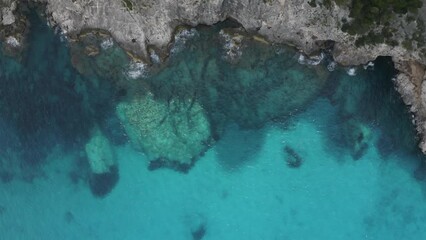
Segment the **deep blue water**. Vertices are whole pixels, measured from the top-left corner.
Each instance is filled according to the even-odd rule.
[[[396,73],[389,58],[379,58],[368,68],[356,67],[356,76],[347,75],[348,68],[338,66],[330,72],[331,57],[326,56],[317,66],[300,60],[300,52],[285,46],[268,44],[226,24],[180,31],[172,45],[170,58],[163,64],[155,63],[155,55],[151,65],[135,63],[106,35],[89,35],[81,38],[79,43],[71,43],[52,30],[33,14],[28,47],[19,61],[0,54],[0,239],[426,239],[426,192],[424,157],[417,148],[417,137],[407,109],[394,89],[392,79]],[[109,142],[115,161],[106,174],[98,174],[89,162],[89,142],[100,134]],[[97,56],[87,56],[90,46],[98,50]]]

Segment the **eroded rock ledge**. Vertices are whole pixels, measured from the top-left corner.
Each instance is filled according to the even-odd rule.
[[[231,18],[237,20],[247,31],[264,35],[270,42],[290,44],[294,46],[307,54],[312,54],[322,48],[324,43],[328,41],[336,42],[332,51],[335,61],[343,65],[356,65],[363,64],[380,56],[391,56],[400,73],[396,79],[396,85],[406,104],[410,105],[418,131],[424,137],[420,147],[426,153],[426,55],[417,43],[409,47],[403,44],[409,37],[410,29],[414,29],[426,14],[426,3],[418,10],[420,18],[412,23],[406,22],[404,16],[397,16],[392,24],[395,28],[396,43],[391,46],[385,43],[356,46],[355,42],[359,37],[342,31],[342,19],[350,19],[348,7],[335,5],[333,1],[329,7],[314,7],[306,0],[163,0],[159,1],[149,0],[138,1],[126,0],[33,0],[33,2],[45,4],[48,18],[50,23],[59,27],[65,35],[72,36],[79,33],[85,29],[101,29],[109,31],[115,39],[122,47],[136,55],[147,58],[147,49],[152,46],[165,53],[176,27],[183,24],[194,26],[200,24],[210,25]],[[16,23],[18,13],[16,5],[23,4],[13,0],[2,0],[0,3],[2,24],[1,28]]]

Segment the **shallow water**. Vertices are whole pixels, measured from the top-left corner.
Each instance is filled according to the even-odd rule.
[[[0,195],[0,239],[422,239],[426,238],[424,223],[426,219],[426,171],[421,163],[424,159],[417,149],[416,135],[406,108],[393,88],[392,78],[395,74],[390,59],[379,58],[372,69],[358,67],[355,76],[349,76],[343,66],[328,72],[329,58],[316,66],[299,64],[299,53],[283,46],[270,46],[245,36],[235,60],[226,55],[228,43],[220,34],[221,26],[196,29],[177,40],[171,57],[165,66],[134,67],[115,46],[105,50],[96,58],[87,58],[70,51],[66,44],[34,15],[29,45],[21,63],[0,55],[0,172],[2,181]],[[145,143],[140,150],[131,143],[115,111],[117,103],[139,99],[147,91],[153,93],[155,101],[171,104],[191,98],[203,108],[210,125],[212,138],[186,174],[166,167],[151,171],[150,165],[151,155],[164,156],[150,149],[154,144]],[[94,126],[98,126],[113,145],[118,162],[119,180],[105,196],[92,195],[90,183],[91,174],[84,148]],[[115,72],[102,75],[101,67]],[[72,67],[79,64],[83,75]],[[118,70],[105,67],[113,64]],[[148,72],[132,74],[139,70]]]

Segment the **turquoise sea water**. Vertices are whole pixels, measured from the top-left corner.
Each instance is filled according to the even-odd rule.
[[[343,66],[331,72],[326,69],[331,60],[326,58],[317,66],[299,63],[300,53],[287,47],[269,45],[244,37],[234,60],[226,56],[230,41],[219,32],[223,26],[203,27],[181,34],[174,44],[173,53],[165,66],[134,67],[116,46],[101,51],[97,58],[75,54],[85,47],[75,45],[72,49],[36,17],[32,16],[32,27],[29,39],[29,46],[20,62],[0,55],[0,239],[426,239],[426,190],[424,158],[418,150],[415,132],[406,108],[393,88],[392,78],[395,73],[390,59],[380,58],[369,68],[358,67],[356,76],[349,76]],[[145,151],[136,148],[127,136],[125,125],[116,115],[116,104],[140,98],[146,90],[154,93],[156,102],[169,104],[190,99],[202,106],[209,121],[212,138],[191,166],[185,168],[167,165],[153,168],[149,153],[153,144],[145,144]],[[94,126],[98,126],[112,144],[116,154],[119,180],[109,186],[109,192],[101,196],[93,195],[93,181],[84,147]],[[167,119],[179,119],[181,112],[177,106]],[[239,31],[228,29],[225,33],[238,38]],[[172,125],[178,129],[185,124],[177,121]]]

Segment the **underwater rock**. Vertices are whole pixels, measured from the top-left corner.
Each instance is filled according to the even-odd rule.
[[[284,148],[284,152],[285,152],[287,156],[286,159],[287,166],[291,168],[299,168],[302,164],[303,163],[303,159],[301,157],[294,149],[289,146],[285,146]]]
[[[64,214],[64,218],[65,222],[69,224],[73,222],[74,222],[75,219],[74,214],[70,211],[66,211]]]
[[[91,171],[91,175],[89,181],[90,187],[92,192],[95,196],[102,197],[109,193],[113,188],[116,184],[118,180],[118,168],[116,160],[115,153],[109,141],[98,128],[95,128],[89,141],[85,147],[86,154],[88,159]]]
[[[93,132],[91,137],[88,143],[86,144],[85,149],[87,157],[88,158],[90,167],[93,173],[99,174],[108,172],[110,168],[116,164],[115,154],[109,141],[103,134],[100,130],[96,128]]]
[[[204,237],[206,233],[206,226],[203,224],[202,223],[199,227],[191,232],[192,235],[192,239],[195,240],[202,240]]]
[[[89,57],[97,56],[100,52],[99,48],[96,46],[90,45],[85,47],[85,51],[86,55],[91,56]]]
[[[97,30],[88,30],[81,33],[70,40],[70,49],[72,65],[82,74],[89,76],[99,76],[106,79],[111,79],[117,81],[121,78],[124,70],[129,62],[130,58],[123,49],[116,45],[108,32]]]
[[[171,99],[167,102],[154,99],[153,93],[148,93],[141,96],[135,96],[128,101],[121,102],[117,105],[116,112],[123,125],[126,132],[135,148],[144,151],[147,155],[149,159],[158,159],[176,161],[183,164],[190,164],[207,149],[211,140],[210,124],[201,105],[194,99],[181,100],[175,99]]]
[[[350,119],[343,123],[342,129],[343,133],[343,138],[345,145],[349,147],[351,150],[354,160],[360,159],[368,149],[368,143],[371,137],[371,131],[369,127],[362,123],[353,119]]]

